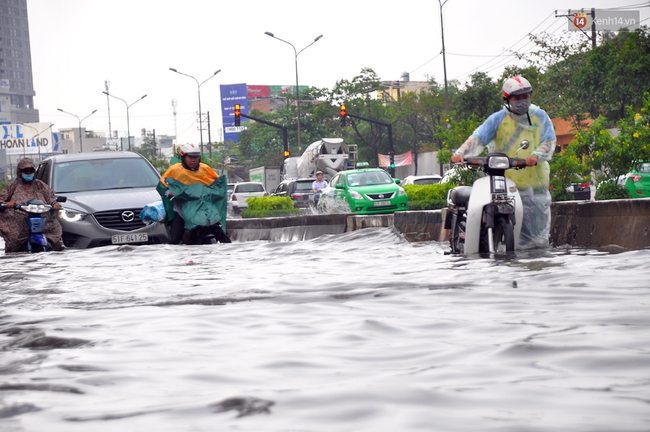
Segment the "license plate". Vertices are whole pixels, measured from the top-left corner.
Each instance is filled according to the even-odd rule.
[[[112,244],[118,244],[137,243],[148,242],[148,233],[137,233],[135,234],[128,234],[112,235]]]
[[[382,206],[390,206],[391,204],[391,202],[389,201],[378,201],[373,203],[373,206],[377,207]]]

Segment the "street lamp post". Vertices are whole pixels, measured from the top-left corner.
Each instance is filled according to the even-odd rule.
[[[104,91],[101,93],[106,94],[106,95],[117,99],[120,100],[125,103],[127,116],[127,130],[128,150],[130,151],[132,150],[131,146],[130,135],[130,127],[129,108],[136,103],[148,96],[146,94],[134,102],[130,104],[127,103],[127,101],[123,99],[108,93],[108,92]],[[124,151],[123,144],[122,145],[122,151]]]
[[[200,147],[201,155],[203,155],[203,138],[202,134],[203,130],[202,125],[202,119],[201,98],[200,89],[203,84],[221,71],[221,68],[215,72],[201,83],[194,77],[190,75],[180,72],[174,68],[169,68],[169,70],[174,72],[194,79],[197,85],[198,100],[199,114],[200,142]]]
[[[299,93],[298,70],[298,55],[306,49],[318,41],[323,35],[318,36],[308,45],[299,51],[297,51],[294,45],[287,41],[276,37],[273,33],[269,32],[264,33],[269,36],[285,43],[289,45],[293,48],[294,52],[295,66],[296,88],[296,95],[297,117],[297,130],[298,152],[301,153],[301,137],[300,114],[300,98]]]
[[[79,130],[80,144],[80,153],[83,153],[83,141],[82,136],[81,125],[82,121],[86,119],[96,112],[98,111],[96,109],[93,111],[88,115],[82,119],[80,119],[78,115],[63,110],[59,108],[57,110],[75,117],[78,119]]]
[[[442,43],[443,69],[444,75],[445,100],[445,104],[446,114],[448,117],[449,113],[448,90],[447,77],[446,65],[445,46],[444,37],[443,18],[442,9],[448,0],[443,1],[439,0],[440,10],[441,31]]]

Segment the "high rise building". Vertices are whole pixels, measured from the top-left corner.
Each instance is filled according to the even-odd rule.
[[[39,122],[39,112],[35,109],[33,99],[35,94],[33,82],[27,4],[27,0],[0,0],[0,123],[28,123]]]

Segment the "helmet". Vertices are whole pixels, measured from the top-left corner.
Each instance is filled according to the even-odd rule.
[[[523,77],[519,76],[515,76],[507,79],[504,83],[502,89],[502,93],[505,99],[508,99],[510,96],[524,94],[528,93],[532,93],[532,87],[529,81]]]
[[[316,172],[316,176],[321,175],[323,175],[323,172],[319,170],[319,171]]]
[[[201,154],[199,148],[195,144],[191,143],[186,143],[188,144],[183,144],[181,148],[181,156],[201,156]]]

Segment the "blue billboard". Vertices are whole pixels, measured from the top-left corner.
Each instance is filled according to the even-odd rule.
[[[235,126],[234,117],[234,104],[240,104],[241,114],[248,114],[248,108],[247,85],[243,83],[241,84],[222,84],[220,87],[222,114],[222,119],[224,130],[224,141],[229,141],[238,142],[238,135],[242,130],[246,129],[245,123],[248,119],[241,117],[241,126]]]

